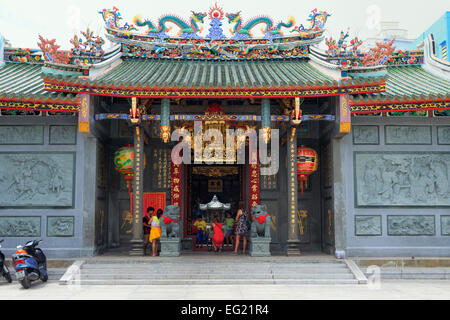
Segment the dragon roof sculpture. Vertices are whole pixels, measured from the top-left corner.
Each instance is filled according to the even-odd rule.
[[[320,42],[323,38],[324,26],[329,15],[325,12],[314,10],[310,16],[311,28],[307,29],[302,26],[295,26],[295,19],[290,17],[284,22],[274,23],[272,18],[265,16],[254,17],[244,24],[240,13],[226,13],[216,4],[208,13],[192,11],[189,22],[175,15],[163,15],[156,23],[148,19],[144,19],[139,15],[135,16],[132,24],[121,25],[122,16],[117,8],[107,9],[100,12],[105,23],[107,34],[107,38],[113,42],[121,44],[125,55],[146,58],[201,59],[240,60],[302,58],[308,54],[308,45]],[[202,36],[203,28],[208,17],[210,21],[209,35]],[[229,21],[231,36],[226,37],[223,25]],[[258,38],[252,35],[262,25],[262,37]],[[171,36],[172,29],[168,26],[169,23],[177,29],[177,36]]]
[[[123,18],[118,8],[106,9],[99,12],[105,24],[106,38],[115,44],[115,47],[107,52],[102,48],[106,41],[102,37],[94,35],[90,29],[83,33],[84,41],[77,35],[70,41],[73,46],[67,57],[54,44],[49,42],[44,46],[45,72],[62,72],[79,73],[83,76],[91,76],[102,72],[116,63],[120,59],[149,59],[239,61],[310,59],[329,69],[340,70],[342,78],[347,78],[350,74],[365,73],[364,77],[374,75],[378,77],[386,64],[403,64],[406,58],[395,53],[393,48],[384,45],[367,52],[360,52],[362,41],[356,37],[347,44],[348,33],[341,32],[338,41],[331,38],[324,40],[329,49],[324,51],[314,46],[324,39],[325,26],[330,16],[329,12],[313,9],[308,18],[309,26],[297,25],[294,17],[290,16],[286,20],[275,23],[270,16],[258,16],[244,22],[240,11],[234,13],[226,12],[216,4],[208,12],[192,10],[188,20],[172,14],[163,15],[157,20],[144,19],[141,15],[135,15],[132,23],[124,23]],[[414,53],[414,57],[407,57],[407,63],[421,63],[424,57]],[[210,27],[203,32],[208,22]],[[66,68],[60,64],[67,64]]]

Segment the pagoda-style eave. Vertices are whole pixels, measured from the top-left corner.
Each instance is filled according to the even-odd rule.
[[[396,100],[386,101],[382,103],[374,103],[356,104],[350,100],[350,105],[349,107],[352,114],[360,114],[377,113],[392,112],[415,111],[445,110],[450,108],[450,99],[444,100]]]
[[[120,97],[160,98],[258,98],[274,98],[313,97],[321,97],[385,92],[385,83],[381,83],[365,86],[318,87],[314,88],[309,88],[301,87],[289,89],[277,88],[257,88],[214,90],[209,88],[201,89],[182,90],[158,88],[147,90],[143,90],[138,88],[132,89],[121,89],[109,87],[102,88],[86,86],[76,86],[68,84],[54,83],[45,82],[45,90],[49,91],[86,94],[103,96]]]

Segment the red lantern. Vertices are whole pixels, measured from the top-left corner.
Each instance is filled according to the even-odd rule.
[[[303,185],[307,180],[307,176],[317,171],[318,167],[318,156],[316,151],[312,149],[305,146],[301,146],[297,148],[297,171],[298,179],[301,183],[301,193],[303,196]]]

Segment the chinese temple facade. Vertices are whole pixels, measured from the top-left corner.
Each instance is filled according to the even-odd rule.
[[[270,218],[270,252],[274,255],[294,255],[322,252],[342,257],[376,256],[450,256],[450,63],[436,56],[433,35],[427,37],[423,51],[397,51],[391,43],[381,43],[366,52],[359,51],[362,41],[342,32],[337,40],[325,39],[324,32],[330,13],[315,10],[309,15],[308,26],[298,25],[292,17],[278,24],[264,16],[244,21],[241,13],[226,13],[217,5],[206,12],[195,12],[186,20],[170,15],[163,16],[156,22],[138,17],[125,24],[117,8],[99,12],[105,23],[105,39],[88,30],[70,40],[74,48],[69,52],[61,50],[55,41],[40,37],[39,50],[13,48],[0,36],[0,233],[8,253],[31,238],[43,238],[42,246],[50,257],[83,257],[101,254],[115,248],[122,248],[133,255],[143,255],[142,216],[148,206],[164,209],[168,205],[178,206],[182,251],[197,251],[193,223],[207,205],[223,207],[235,214],[240,207],[250,212],[261,204]],[[258,136],[258,149],[270,150],[271,165],[251,158],[253,145],[250,138],[231,140],[229,154],[217,152],[208,141],[208,128],[227,137],[227,130],[255,131]],[[173,162],[172,152],[181,141],[190,143],[182,154],[192,161]],[[306,160],[316,163],[317,170],[300,175],[298,165]],[[247,154],[246,162],[237,161],[240,147]],[[252,35],[261,28],[262,37]],[[301,153],[311,149],[316,152],[309,155]],[[105,50],[106,38],[112,45]],[[223,33],[231,27],[231,36]],[[323,41],[328,50],[319,48]]]

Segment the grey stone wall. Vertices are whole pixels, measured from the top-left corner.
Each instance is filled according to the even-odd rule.
[[[450,149],[448,145],[450,138],[448,128],[450,124],[450,118],[410,117],[352,117],[352,133],[343,138],[340,146],[347,155],[343,170],[346,188],[342,214],[346,222],[346,235],[336,233],[336,239],[346,239],[342,243],[348,256],[450,256],[449,220],[450,204]]]
[[[2,250],[9,257],[15,250],[16,246],[33,239],[43,239],[41,246],[49,258],[69,258],[93,255],[95,249],[94,238],[94,225],[91,220],[94,215],[95,179],[96,139],[77,132],[77,117],[69,115],[57,116],[0,116],[0,156],[2,163],[0,170],[0,238],[5,239]]]

